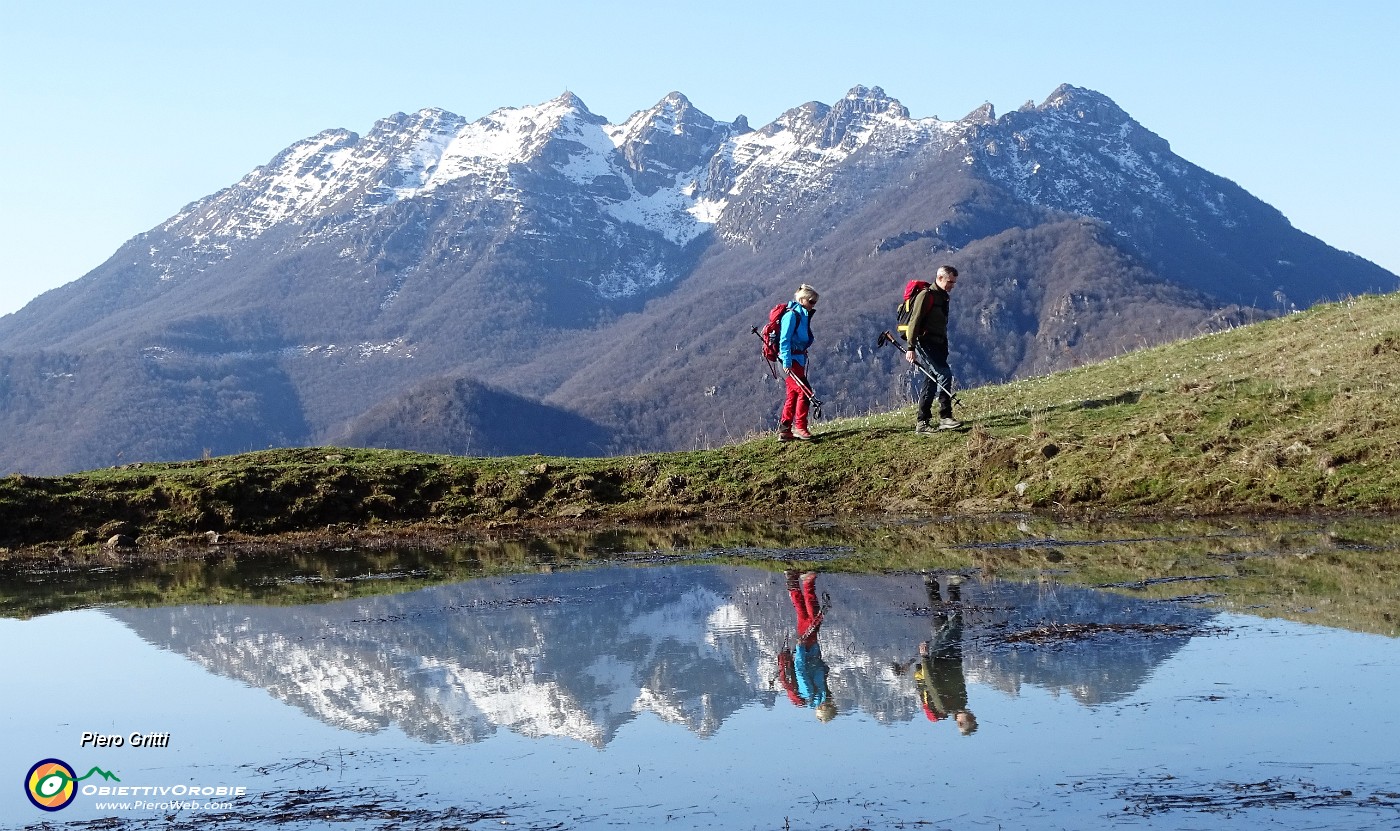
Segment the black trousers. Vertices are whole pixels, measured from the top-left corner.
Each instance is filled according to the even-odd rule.
[[[935,377],[931,378],[923,372],[918,373],[924,382],[918,403],[918,420],[927,422],[931,420],[933,402],[937,398],[940,418],[952,418],[952,400],[951,393],[953,378],[951,370],[948,364],[946,350],[928,351],[920,344],[915,344],[915,359],[921,366]]]

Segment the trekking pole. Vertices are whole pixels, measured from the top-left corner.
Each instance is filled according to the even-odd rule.
[[[914,353],[915,358],[913,362],[914,366],[929,378],[937,387],[942,392],[954,403],[962,405],[960,399],[941,382],[936,376],[920,363],[915,347],[911,346],[907,348],[900,344],[889,331],[885,329],[877,338],[876,347],[877,349],[888,343],[907,353]]]
[[[793,374],[790,369],[783,367],[787,377],[794,381],[802,392],[807,398],[810,404],[812,417],[818,419],[822,418],[821,410],[822,402],[815,397],[814,391],[805,380]]]
[[[818,610],[813,621],[809,625],[806,630],[801,633],[800,638],[805,639],[816,633],[824,622],[825,614],[831,609],[831,599],[829,593],[823,591],[821,599],[818,605]]]
[[[792,374],[788,368],[784,367],[785,376],[795,381],[802,392],[808,400],[811,407],[811,413],[814,418],[822,418],[821,410],[822,402],[816,398],[814,391],[806,381]],[[767,361],[772,377],[777,378],[775,362]],[[751,332],[763,342],[764,340],[757,327],[752,327]]]
[[[915,359],[913,363],[931,379],[942,393],[948,396],[950,402],[962,407],[962,402],[958,396],[920,363],[917,351],[911,347],[910,351],[915,353]]]
[[[771,376],[775,379],[779,377],[776,372],[774,362],[765,358],[769,367]],[[754,335],[759,338],[760,342],[767,346],[765,341],[757,326],[751,328],[751,331]]]

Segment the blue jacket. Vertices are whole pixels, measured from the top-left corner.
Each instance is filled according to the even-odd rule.
[[[794,363],[806,367],[806,353],[814,341],[810,326],[810,311],[795,301],[790,301],[780,323],[779,360],[783,367],[790,367]]]
[[[798,645],[794,650],[794,673],[796,677],[799,694],[805,699],[809,706],[816,707],[825,702],[830,694],[827,681],[829,667],[822,657],[819,644],[814,643],[808,646]]]

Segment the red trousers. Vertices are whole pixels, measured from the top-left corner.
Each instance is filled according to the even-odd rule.
[[[805,366],[794,362],[786,379],[786,394],[780,416],[780,428],[787,429],[794,427],[805,430],[807,428],[810,403],[807,394],[798,382],[806,383]]]
[[[798,644],[809,645],[816,642],[817,634],[823,620],[820,604],[815,589],[815,580],[803,581],[800,588],[788,590],[796,615],[796,629]]]

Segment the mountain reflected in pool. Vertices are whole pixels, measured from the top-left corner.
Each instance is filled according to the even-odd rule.
[[[814,633],[797,618],[791,580],[781,573],[741,567],[614,567],[479,580],[387,596],[302,607],[196,606],[105,610],[152,644],[193,660],[208,670],[259,688],[334,727],[367,734],[396,727],[420,742],[471,744],[506,730],[524,737],[564,737],[598,747],[606,746],[622,727],[646,712],[707,738],[744,708],[813,706],[793,665],[817,656],[824,674],[820,716],[864,714],[883,724],[950,716],[930,703],[929,689],[951,685],[973,713],[982,687],[1015,695],[1034,687],[1092,706],[1115,702],[1139,689],[1157,667],[1210,625],[1212,614],[1185,603],[1143,600],[1050,584],[1016,584],[949,575],[817,575],[812,586],[820,621]],[[927,641],[931,658],[919,656]]]
[[[6,729],[0,764],[13,777],[58,759],[86,778],[60,819],[65,828],[126,831],[351,827],[382,831],[448,827],[714,829],[977,827],[1103,829],[1392,828],[1398,816],[1395,690],[1400,688],[1400,646],[1393,614],[1400,523],[1344,518],[1258,524],[1056,527],[1011,519],[999,524],[715,530],[704,538],[559,539],[499,550],[491,544],[451,552],[373,551],[278,552],[244,561],[215,550],[207,563],[138,564],[108,576],[13,570],[0,629],[0,659],[14,669],[0,685]],[[52,826],[19,787],[0,793],[0,827]],[[205,804],[174,798],[193,785],[237,794]],[[114,740],[153,732],[170,738],[159,750]],[[787,562],[827,569],[810,577],[780,570]],[[573,568],[607,551],[613,566]],[[871,568],[931,570],[838,575]],[[182,597],[193,605],[137,608]]]

